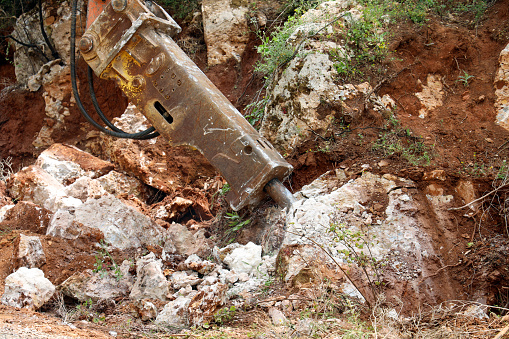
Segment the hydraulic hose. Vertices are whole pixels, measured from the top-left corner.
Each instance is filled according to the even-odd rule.
[[[120,129],[115,126],[105,115],[99,106],[94,88],[93,79],[93,71],[90,66],[88,68],[87,75],[90,95],[92,102],[97,113],[103,122],[114,131],[120,133],[127,133]],[[149,134],[155,131],[155,127],[151,127],[139,133],[141,134],[139,139],[143,138],[144,139],[148,139],[159,136],[158,131],[153,134]]]
[[[73,92],[78,108],[87,121],[100,131],[111,136],[120,138],[144,140],[153,138],[159,135],[159,132],[152,133],[155,129],[152,127],[144,131],[136,133],[126,133],[115,127],[115,130],[111,130],[104,127],[95,121],[88,113],[82,103],[77,86],[76,75],[75,44],[76,46],[76,24],[77,4],[77,0],[72,1],[71,18],[71,40],[70,53],[71,83]],[[92,100],[95,108],[97,101],[94,93],[94,97]],[[107,120],[103,113],[98,111],[98,114],[103,116]],[[108,126],[113,125],[108,120]]]

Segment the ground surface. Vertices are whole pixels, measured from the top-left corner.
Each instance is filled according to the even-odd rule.
[[[352,120],[348,127],[339,124],[307,141],[286,158],[296,168],[288,186],[295,191],[327,171],[339,167],[361,172],[361,165],[369,163],[371,172],[393,174],[413,179],[422,190],[431,182],[423,179],[424,173],[437,169],[444,170],[447,178],[441,185],[451,192],[461,178],[472,178],[479,192],[489,192],[504,159],[509,159],[509,133],[495,124],[494,95],[494,78],[498,65],[499,52],[509,43],[509,0],[502,0],[491,6],[477,28],[460,19],[446,20],[435,17],[422,27],[403,23],[392,41],[393,59],[386,64],[387,72],[372,80],[372,87],[377,85],[378,95],[389,94],[398,102],[395,115],[402,129],[407,129],[428,147],[433,156],[429,165],[414,166],[397,155],[387,156],[371,149],[371,143],[377,139],[385,120],[367,107],[362,114],[363,119]],[[466,218],[463,211],[458,211],[454,238],[443,237],[439,230],[430,230],[438,248],[448,255],[445,267],[435,262],[437,279],[443,274],[455,277],[455,286],[448,286],[453,292],[450,298],[469,299],[479,289],[491,289],[496,299],[484,301],[505,308],[509,306],[509,276],[507,272],[509,253],[506,226],[493,209],[487,216],[476,215]],[[4,59],[0,65],[0,154],[1,158],[12,157],[15,171],[32,163],[41,151],[32,146],[33,137],[40,129],[45,118],[44,101],[39,92],[31,93],[14,87],[14,66]],[[108,331],[116,331],[120,337],[133,337],[154,329],[139,322],[128,328],[118,325],[126,322],[129,311],[120,306],[107,310],[96,310],[77,316],[76,329],[66,325],[52,313],[22,311],[0,306],[0,337],[11,338],[14,333],[36,329],[52,338],[62,335],[97,338],[110,337]],[[225,65],[206,67],[204,48],[198,49],[193,57],[195,61],[227,97],[241,110],[250,102],[264,80],[252,70],[258,57],[254,47],[257,42],[255,35],[239,66],[233,61]],[[43,271],[54,283],[60,283],[78,269],[93,268],[96,251],[90,240],[81,239],[73,243],[45,236],[41,238],[48,261]],[[419,117],[420,103],[413,93],[419,92],[427,81],[428,74],[438,75],[443,85],[444,104],[431,112],[423,119]],[[53,135],[55,141],[84,146],[88,130],[92,130],[79,115],[75,107],[71,107],[71,115],[66,121],[66,130]],[[13,271],[12,257],[16,239],[20,232],[19,227],[0,229],[0,282]],[[110,118],[121,114],[128,103],[112,83],[99,83],[99,100]],[[185,171],[192,173],[199,162],[188,160],[197,155],[184,149],[171,149],[168,154],[186,164]],[[473,76],[466,87],[459,79],[465,72]],[[287,295],[291,293],[284,288],[274,290],[272,295]],[[248,336],[246,330],[233,331],[232,337]],[[469,251],[465,251],[464,241],[476,243]],[[130,253],[115,253],[117,260],[129,257]],[[231,324],[242,328],[245,324],[242,319]],[[183,166],[174,166],[175,171],[182,170]],[[18,336],[29,338],[30,332]],[[102,320],[97,325],[93,320],[97,318]],[[259,316],[261,324],[267,319]],[[379,166],[381,160],[386,160],[383,166]],[[497,334],[494,328],[489,334]],[[437,303],[444,300],[427,301]]]

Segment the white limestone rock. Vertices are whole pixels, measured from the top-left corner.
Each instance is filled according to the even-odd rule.
[[[378,96],[373,94],[371,86],[366,82],[358,85],[346,84],[337,84],[338,72],[333,61],[329,57],[331,49],[346,59],[350,58],[347,46],[343,46],[334,41],[328,41],[327,34],[332,33],[333,27],[329,24],[335,17],[344,21],[351,20],[357,20],[361,14],[353,7],[354,1],[327,1],[303,14],[299,21],[303,23],[296,26],[287,41],[288,45],[295,47],[300,46],[300,52],[274,78],[267,91],[267,103],[259,132],[277,147],[287,152],[292,150],[312,134],[311,130],[318,133],[329,131],[334,121],[344,118],[348,120],[359,119],[366,100],[370,103],[375,111],[382,111],[387,110],[387,100],[383,101]]]
[[[30,201],[47,209],[54,212],[58,209],[64,207],[74,207],[82,203],[79,200],[66,196],[64,192],[64,186],[40,167],[35,165],[31,165],[12,175],[7,182],[8,189],[12,197],[18,200]]]
[[[134,208],[126,205],[121,201],[110,194],[106,194],[98,199],[89,199],[78,208],[75,209],[74,216],[75,221],[82,224],[87,227],[97,229],[104,234],[104,241],[117,248],[122,249],[141,247],[144,244],[155,245],[163,242],[167,235],[165,230],[148,217],[138,211]]]
[[[207,260],[203,260],[195,254],[192,254],[182,263],[177,267],[181,270],[190,270],[195,271],[203,275],[206,275],[214,271],[217,266],[216,264]]]
[[[249,29],[247,20],[248,8],[237,4],[238,2],[230,0],[202,0],[202,7],[204,34],[205,40],[207,46],[207,54],[209,66],[223,63],[232,58],[236,59],[239,63],[249,40]]]
[[[102,271],[94,272],[88,268],[82,272],[76,272],[62,283],[58,288],[63,294],[83,302],[90,300],[96,302],[102,299],[114,299],[118,297],[127,296],[134,284],[134,278],[129,272],[131,262],[125,261],[119,266],[119,272],[107,271]]]
[[[103,196],[109,193],[104,189],[99,180],[89,178],[89,177],[84,176],[77,179],[74,183],[70,185],[65,188],[65,193],[69,196],[78,199],[83,202],[85,202],[90,199],[98,199]]]
[[[168,234],[168,240],[166,241],[171,241],[171,245],[175,248],[175,253],[183,255],[190,255],[195,254],[202,255],[208,251],[210,247],[210,241],[206,238],[203,230],[199,230],[194,233],[189,230],[186,226],[176,223],[172,223],[167,230]]]
[[[81,237],[97,233],[96,229],[86,226],[79,222],[75,220],[74,210],[62,209],[58,209],[52,216],[49,222],[48,229],[47,227],[46,235],[72,240]]]
[[[226,256],[223,261],[228,265],[231,270],[237,273],[245,273],[250,274],[257,269],[257,268],[261,263],[261,259],[262,247],[251,242],[247,244],[239,247],[233,250],[228,254]]]
[[[37,268],[33,268],[21,267],[15,272],[9,275],[5,281],[5,288],[4,293],[1,299],[2,304],[9,306],[20,308],[26,308],[34,311],[44,305],[53,295],[55,291],[55,287],[44,275],[43,271]]]
[[[98,158],[73,146],[62,144],[54,144],[41,153],[37,159],[36,164],[46,171],[62,184],[67,185],[73,182],[80,177],[87,176],[91,178],[96,178],[106,174],[114,168],[113,164]]]
[[[189,313],[188,308],[191,298],[183,296],[180,296],[174,300],[167,303],[158,315],[155,321],[155,324],[174,327],[184,327],[188,325],[189,321]]]
[[[136,300],[146,298],[151,298],[166,301],[170,292],[169,283],[164,275],[162,271],[162,264],[161,260],[156,260],[155,254],[151,253],[139,259],[136,264],[137,266],[137,275],[135,284],[128,298]]]

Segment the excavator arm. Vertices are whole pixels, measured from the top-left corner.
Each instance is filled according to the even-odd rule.
[[[157,4],[140,0],[89,0],[86,31],[77,45],[84,59],[99,78],[115,80],[127,97],[148,119],[159,133],[173,145],[188,145],[197,148],[229,183],[231,188],[227,198],[232,208],[237,210],[247,205],[255,205],[268,193],[280,206],[289,207],[293,201],[293,195],[280,183],[291,173],[292,168],[267,140],[261,136],[183,51],[178,46],[172,38],[181,31],[179,25]]]

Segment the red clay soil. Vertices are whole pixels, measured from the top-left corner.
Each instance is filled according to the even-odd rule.
[[[30,165],[43,150],[35,148],[32,143],[43,125],[52,126],[55,122],[45,115],[45,103],[42,97],[42,89],[33,92],[15,87],[7,87],[14,85],[16,81],[13,64],[4,61],[0,66],[0,92],[0,108],[0,158],[13,157],[13,169],[17,170],[24,166]],[[55,142],[64,142],[70,144],[78,144],[85,139],[87,132],[93,130],[92,126],[82,117],[75,104],[71,105],[71,92],[64,98],[62,105],[69,108],[71,115],[65,118],[65,128],[57,131],[51,135]],[[95,84],[98,101],[109,119],[121,115],[127,106],[127,100],[113,82],[96,79]],[[78,66],[78,77],[81,85],[80,91],[84,104],[89,110],[93,109],[88,93],[88,87],[86,79],[86,68],[82,61]]]

